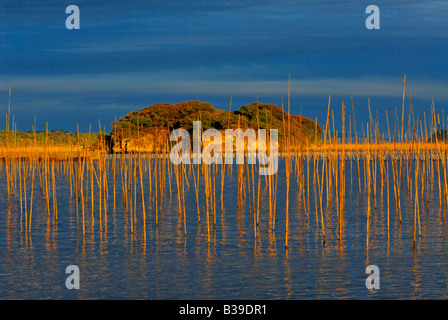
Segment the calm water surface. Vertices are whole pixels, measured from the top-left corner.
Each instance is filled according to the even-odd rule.
[[[280,160],[275,231],[270,228],[269,205],[264,180],[261,187],[260,222],[257,241],[254,236],[253,217],[247,202],[242,206],[237,205],[238,176],[236,165],[231,176],[226,174],[224,188],[224,211],[220,207],[220,174],[216,180],[216,228],[211,227],[211,243],[207,244],[207,226],[205,217],[203,180],[200,187],[201,225],[197,221],[196,201],[193,180],[189,174],[190,189],[186,188],[187,234],[185,239],[183,221],[179,216],[176,181],[172,179],[172,195],[167,187],[164,192],[164,201],[159,228],[155,227],[155,210],[147,194],[146,199],[147,225],[142,224],[140,198],[137,202],[137,218],[134,235],[131,231],[129,214],[124,210],[121,198],[121,180],[119,173],[116,180],[117,204],[113,209],[112,174],[109,175],[109,195],[106,224],[104,213],[100,224],[97,195],[94,206],[94,221],[92,226],[90,200],[86,208],[86,238],[78,228],[75,196],[71,197],[69,180],[60,173],[57,177],[58,224],[48,217],[36,175],[34,195],[32,233],[28,238],[25,233],[25,222],[21,218],[19,201],[14,202],[9,211],[4,170],[0,177],[0,298],[5,299],[445,299],[448,295],[448,253],[443,208],[439,210],[438,187],[434,183],[429,204],[420,202],[422,237],[413,248],[413,205],[403,189],[401,199],[403,222],[399,224],[392,189],[390,193],[390,226],[387,230],[387,197],[384,189],[383,200],[377,194],[377,208],[372,207],[372,219],[369,226],[367,247],[367,195],[365,190],[358,196],[357,171],[353,165],[353,184],[349,161],[346,165],[346,199],[344,207],[342,229],[338,228],[335,198],[323,200],[325,220],[326,246],[322,244],[321,229],[317,228],[312,176],[310,180],[310,199],[305,212],[303,203],[299,201],[294,175],[291,179],[289,202],[290,229],[289,248],[285,250],[285,204],[286,194],[284,162]],[[68,290],[65,286],[67,265],[78,265],[81,276],[81,290]],[[367,290],[365,268],[369,265],[377,265],[380,269],[380,290]],[[146,174],[145,190],[149,191],[148,178]]]

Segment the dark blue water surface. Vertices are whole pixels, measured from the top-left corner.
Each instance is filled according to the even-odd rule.
[[[202,223],[198,223],[193,175],[187,167],[189,187],[185,185],[186,198],[187,236],[184,236],[183,215],[179,215],[176,180],[171,178],[171,196],[168,186],[168,176],[164,192],[163,212],[158,212],[159,227],[155,223],[155,210],[150,198],[148,173],[144,173],[145,201],[147,220],[143,225],[140,194],[137,200],[137,220],[132,234],[130,216],[123,206],[120,170],[116,177],[116,208],[113,207],[113,179],[111,171],[108,177],[108,206],[106,215],[99,216],[99,194],[95,197],[93,223],[89,196],[85,210],[85,238],[82,234],[81,208],[76,209],[75,196],[70,194],[70,182],[61,171],[56,177],[58,216],[57,222],[48,214],[36,173],[31,234],[27,237],[25,222],[18,199],[8,207],[5,173],[1,173],[0,190],[0,298],[5,299],[372,299],[442,299],[448,297],[448,255],[444,208],[439,208],[438,185],[434,182],[429,191],[430,201],[426,204],[420,197],[420,212],[422,236],[413,246],[414,204],[406,193],[406,183],[401,190],[402,224],[398,219],[392,185],[389,191],[389,206],[390,224],[387,228],[387,190],[385,184],[381,201],[379,180],[376,208],[371,194],[371,220],[367,227],[367,194],[361,169],[362,193],[359,197],[356,166],[346,162],[345,203],[343,207],[341,229],[339,225],[336,198],[327,199],[324,192],[322,205],[325,224],[326,242],[323,246],[320,220],[317,226],[311,161],[309,184],[310,192],[305,188],[306,210],[293,173],[289,195],[289,246],[285,250],[285,221],[286,189],[284,160],[280,160],[274,231],[271,227],[273,216],[269,214],[268,190],[263,176],[261,183],[259,222],[256,239],[254,233],[253,204],[250,212],[247,198],[243,205],[238,206],[238,167],[233,165],[233,173],[225,175],[223,211],[220,200],[221,183],[218,165],[216,180],[216,226],[212,227],[214,218],[210,215],[210,243],[208,243],[204,185],[201,176],[199,197]],[[68,290],[65,285],[66,269],[70,265],[78,265],[80,272],[80,290]],[[367,265],[377,265],[380,270],[380,290],[366,290]],[[28,201],[31,189],[29,177],[26,185]],[[95,180],[95,192],[99,188]],[[320,218],[319,201],[317,211]]]

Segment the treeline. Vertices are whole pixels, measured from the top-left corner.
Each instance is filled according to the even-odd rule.
[[[0,143],[4,146],[8,145],[26,146],[30,146],[35,144],[39,146],[47,144],[54,146],[74,146],[78,144],[78,140],[81,146],[95,148],[100,144],[101,139],[104,141],[108,140],[108,135],[103,133],[78,133],[68,132],[60,130],[55,130],[46,132],[42,131],[31,132],[29,131],[12,131],[0,130]]]
[[[322,134],[322,127],[309,118],[297,115],[290,115],[277,105],[271,104],[254,103],[242,106],[236,111],[216,109],[209,103],[197,101],[188,101],[176,104],[162,103],[152,105],[140,110],[130,112],[125,116],[112,123],[111,139],[115,145],[123,145],[124,140],[129,141],[134,140],[138,137],[150,136],[154,139],[163,132],[167,132],[179,128],[187,129],[191,134],[193,127],[193,121],[201,120],[203,131],[212,128],[220,130],[239,128],[245,130],[249,128],[255,129],[278,129],[279,140],[289,134],[297,141],[302,140],[307,144],[318,142]]]

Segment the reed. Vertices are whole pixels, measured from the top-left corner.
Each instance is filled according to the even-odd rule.
[[[425,234],[426,217],[420,215],[420,210],[427,210],[432,201],[437,201],[444,220],[448,207],[448,187],[447,142],[437,134],[444,126],[444,116],[437,114],[433,99],[430,112],[420,117],[414,114],[409,91],[408,115],[405,111],[406,75],[403,82],[402,110],[401,118],[395,107],[393,123],[389,123],[389,116],[386,111],[387,132],[381,133],[378,113],[373,117],[369,98],[368,103],[369,120],[360,126],[356,118],[354,103],[351,96],[351,113],[347,111],[347,105],[343,102],[341,108],[341,127],[335,125],[335,113],[331,107],[331,95],[328,100],[326,123],[322,139],[306,142],[301,133],[295,136],[291,132],[292,120],[289,76],[287,109],[282,118],[283,138],[280,142],[285,174],[276,172],[261,178],[261,165],[249,163],[249,152],[244,156],[245,164],[237,164],[236,213],[249,212],[249,230],[257,246],[266,236],[266,230],[273,235],[279,219],[285,223],[285,249],[291,248],[291,226],[296,216],[290,214],[295,205],[299,213],[303,213],[305,223],[315,222],[317,239],[321,237],[323,246],[332,241],[333,231],[342,249],[347,211],[346,201],[352,186],[358,182],[353,188],[359,199],[366,199],[366,242],[368,251],[370,232],[378,219],[384,219],[389,241],[394,221],[413,223],[413,246]],[[157,141],[149,153],[143,152],[138,119],[136,149],[126,154],[112,151],[108,157],[100,122],[98,122],[100,133],[97,147],[93,149],[87,142],[93,135],[90,130],[87,136],[80,133],[77,126],[76,139],[70,145],[58,146],[51,136],[46,122],[44,137],[38,144],[34,125],[32,140],[25,142],[17,139],[17,132],[9,102],[6,118],[6,134],[0,145],[6,196],[11,207],[16,209],[21,231],[30,236],[36,213],[34,192],[40,192],[44,206],[44,215],[55,229],[62,216],[67,214],[62,203],[60,183],[66,179],[71,201],[75,201],[77,229],[84,239],[89,232],[107,233],[109,208],[112,202],[108,194],[113,192],[113,210],[121,205],[132,236],[143,233],[146,240],[146,224],[155,223],[157,233],[164,218],[163,208],[174,205],[180,229],[187,238],[187,219],[191,219],[190,214],[196,215],[198,226],[206,219],[208,244],[212,244],[212,237],[219,234],[219,216],[216,211],[220,205],[222,226],[224,209],[231,208],[233,203],[225,191],[233,169],[232,164],[186,164],[174,165],[166,159],[172,145],[168,138]],[[261,119],[265,118],[268,132],[272,125],[266,109],[264,113],[259,108],[256,114],[257,128],[261,129]],[[412,200],[413,217],[403,214],[401,201]],[[187,198],[194,193],[196,207],[187,208]],[[378,215],[383,202],[387,200],[387,213],[385,217]],[[284,203],[284,211],[278,212],[277,201]],[[277,188],[284,183],[285,193],[280,195]],[[93,228],[98,214],[99,231]],[[232,102],[230,98],[228,129],[230,126],[230,113]],[[143,224],[143,229],[136,228],[138,222]],[[295,185],[295,195],[290,194]],[[263,227],[266,220],[269,228]],[[285,112],[282,97],[281,106]]]

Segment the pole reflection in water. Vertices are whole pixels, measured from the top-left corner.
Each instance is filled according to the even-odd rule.
[[[237,164],[234,171],[231,165],[187,165],[176,167],[162,157],[150,158],[144,155],[113,155],[97,161],[90,159],[79,161],[16,161],[3,164],[2,183],[8,191],[1,194],[0,202],[5,210],[0,230],[0,252],[4,262],[0,264],[1,284],[10,283],[15,286],[1,286],[1,297],[39,298],[43,297],[60,298],[230,298],[290,299],[301,298],[358,298],[367,297],[390,298],[435,298],[447,296],[447,247],[445,242],[446,180],[446,163],[423,160],[401,164],[383,152],[378,155],[346,158],[342,152],[328,152],[314,157],[308,153],[291,155],[287,168],[283,158],[279,159],[279,171],[271,176],[261,177],[259,165]],[[368,292],[363,285],[365,267],[370,264],[378,265],[386,279],[378,293]],[[81,269],[83,291],[69,293],[62,284],[63,270],[73,263]],[[430,270],[436,268],[439,279],[433,282]],[[359,160],[361,179],[357,179]],[[411,270],[412,279],[404,274]],[[288,187],[286,169],[290,174]],[[415,233],[415,247],[411,249]]]

